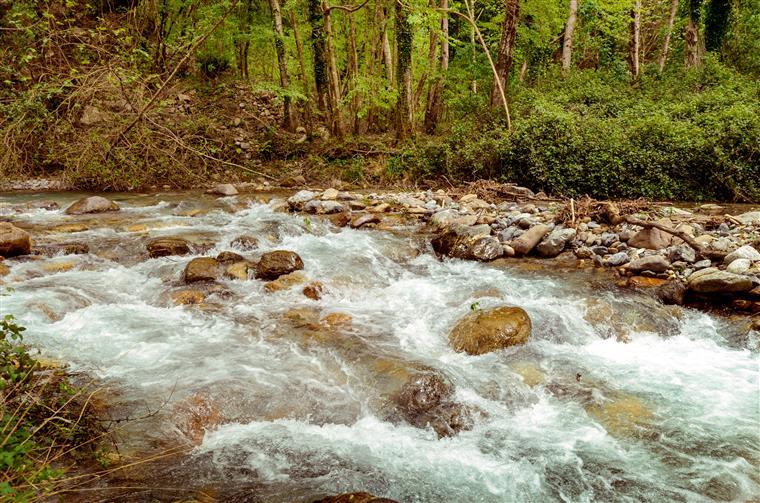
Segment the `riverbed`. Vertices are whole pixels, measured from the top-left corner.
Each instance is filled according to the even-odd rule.
[[[390,230],[337,228],[326,219],[280,212],[283,194],[250,194],[221,198],[191,192],[156,194],[109,194],[123,209],[111,214],[68,216],[61,210],[79,194],[0,195],[0,204],[53,200],[60,208],[0,206],[0,214],[31,233],[38,244],[81,243],[89,252],[4,262],[11,268],[2,286],[13,288],[0,298],[1,314],[12,314],[28,329],[26,339],[47,358],[62,361],[106,387],[116,408],[131,417],[150,416],[121,427],[119,454],[128,462],[184,445],[183,454],[103,483],[97,501],[172,501],[202,495],[221,501],[312,501],[326,495],[360,490],[404,502],[695,501],[748,501],[760,495],[760,334],[737,321],[686,308],[662,305],[646,294],[620,290],[588,270],[551,270],[515,260],[483,263],[437,258],[415,224],[401,221]],[[292,250],[303,258],[306,280],[324,283],[324,295],[317,301],[303,295],[303,284],[271,292],[260,280],[221,279],[200,305],[175,305],[170,294],[184,288],[181,275],[189,259],[231,250],[253,260],[271,250]],[[410,424],[396,413],[398,389],[420,370],[440,372],[453,384],[455,401],[479,411],[473,426],[448,437]],[[452,326],[471,311],[503,305],[523,307],[534,323],[529,343],[478,356],[454,352],[447,341]],[[196,245],[191,255],[148,258],[145,243],[157,237],[182,237]],[[259,243],[254,249],[239,247],[239,236],[254,236]]]

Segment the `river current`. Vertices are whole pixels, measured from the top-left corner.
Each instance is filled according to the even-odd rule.
[[[384,231],[337,228],[326,220],[276,211],[277,202],[242,195],[218,200],[194,193],[110,196],[123,207],[119,213],[73,217],[60,210],[30,209],[20,213],[5,204],[0,213],[31,232],[37,243],[87,243],[90,253],[31,260],[6,260],[12,272],[3,279],[10,290],[0,297],[0,314],[12,314],[28,329],[26,339],[46,357],[62,361],[105,384],[121,410],[136,418],[148,410],[158,412],[124,427],[119,451],[136,459],[176,444],[188,445],[187,453],[129,479],[140,491],[103,494],[99,500],[172,501],[203,493],[225,501],[311,501],[330,494],[360,490],[404,502],[756,501],[760,493],[760,379],[757,331],[747,331],[741,323],[694,310],[662,306],[646,294],[619,290],[592,271],[542,269],[515,260],[491,264],[438,259],[412,225]],[[161,235],[186,237],[207,256],[230,250],[254,259],[267,250],[297,251],[305,263],[304,274],[327,288],[320,301],[304,297],[301,285],[270,293],[262,281],[223,279],[202,305],[174,306],[168,294],[180,288],[183,268],[194,255],[148,259],[145,242]],[[453,383],[456,401],[482,410],[473,428],[442,439],[433,430],[415,427],[393,415],[393,395],[417,368],[436,369]],[[534,322],[529,343],[478,357],[452,351],[447,340],[452,325],[471,310],[508,304],[523,307]],[[56,199],[63,208],[76,194],[0,195],[0,204]],[[240,235],[256,236],[260,244],[256,250],[240,250],[230,243]]]

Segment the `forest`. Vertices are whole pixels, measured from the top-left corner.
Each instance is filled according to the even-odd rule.
[[[297,173],[316,180],[340,179],[365,186],[447,183],[484,178],[513,182],[556,195],[750,202],[760,200],[760,83],[760,0],[367,0],[344,4],[330,0],[4,0],[0,2],[0,173],[3,177],[54,176],[75,188],[125,190],[161,185],[186,188],[204,180],[280,179]]]

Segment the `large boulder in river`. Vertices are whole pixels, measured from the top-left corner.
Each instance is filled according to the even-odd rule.
[[[513,240],[510,244],[517,256],[526,255],[532,251],[550,230],[549,226],[543,224],[539,224],[528,229],[517,238]]]
[[[496,259],[504,254],[504,249],[497,239],[490,235],[491,228],[486,224],[475,226],[452,225],[436,236],[432,241],[433,249],[439,254],[455,258],[488,261]]]
[[[183,276],[185,282],[190,283],[202,281],[212,281],[217,279],[222,273],[222,266],[216,259],[209,257],[201,257],[193,259],[187,264]]]
[[[316,198],[316,193],[307,190],[303,190],[298,192],[289,198],[288,198],[287,202],[289,206],[292,210],[298,211],[302,211],[307,203],[312,200]]]
[[[688,286],[690,290],[700,293],[737,293],[750,291],[753,287],[753,280],[748,276],[722,271],[714,267],[710,267],[693,273],[689,278]]]
[[[100,196],[91,196],[80,199],[68,207],[65,211],[66,214],[75,215],[119,211],[119,206],[114,202]]]
[[[158,238],[150,241],[147,245],[147,249],[150,257],[153,258],[178,255],[184,255],[190,253],[190,248],[188,242],[181,238]]]
[[[30,254],[32,243],[29,233],[7,222],[0,222],[0,256],[5,257],[11,257]]]
[[[206,192],[214,195],[227,196],[233,196],[238,194],[237,189],[231,184],[218,184],[213,187]]]
[[[257,266],[255,276],[257,279],[274,280],[281,276],[304,268],[304,264],[300,256],[293,251],[278,250],[263,254]]]
[[[527,342],[532,330],[532,324],[528,315],[522,308],[511,306],[504,306],[495,308],[478,310],[467,315],[456,324],[449,336],[449,343],[455,351],[478,355]]]

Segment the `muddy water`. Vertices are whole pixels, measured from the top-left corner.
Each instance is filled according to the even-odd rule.
[[[89,253],[5,262],[12,270],[3,280],[13,291],[0,298],[1,312],[14,314],[28,328],[27,337],[47,357],[61,360],[107,384],[117,410],[130,416],[155,415],[126,425],[120,434],[119,453],[126,462],[176,446],[187,446],[187,453],[141,470],[126,471],[103,485],[141,487],[124,491],[106,487],[79,500],[170,501],[193,497],[231,501],[309,501],[328,494],[361,490],[403,501],[549,502],[553,501],[749,501],[760,492],[760,424],[758,334],[734,323],[692,310],[662,307],[645,295],[613,290],[587,272],[532,270],[515,262],[488,264],[436,259],[412,226],[389,231],[339,229],[322,220],[277,212],[270,196],[212,199],[198,193],[114,196],[124,210],[109,215],[69,217],[60,210],[30,209],[19,213],[6,205],[43,200],[42,196],[0,196],[0,214],[31,231],[39,244],[79,242],[89,245]],[[262,252],[277,249],[295,250],[303,259],[307,278],[324,282],[326,293],[319,302],[304,297],[301,285],[271,293],[258,280],[222,280],[201,305],[175,306],[170,293],[182,289],[181,272],[192,256],[148,259],[144,243],[158,236],[183,236],[208,256],[230,249],[255,260]],[[403,383],[420,369],[439,371],[454,384],[456,401],[482,411],[472,429],[442,439],[431,429],[413,428],[397,413],[394,398]],[[452,325],[471,310],[503,304],[523,306],[533,319],[533,335],[526,345],[478,357],[453,352],[446,341]],[[252,251],[230,245],[240,235],[256,236],[260,246]],[[45,195],[65,206],[76,194]]]

